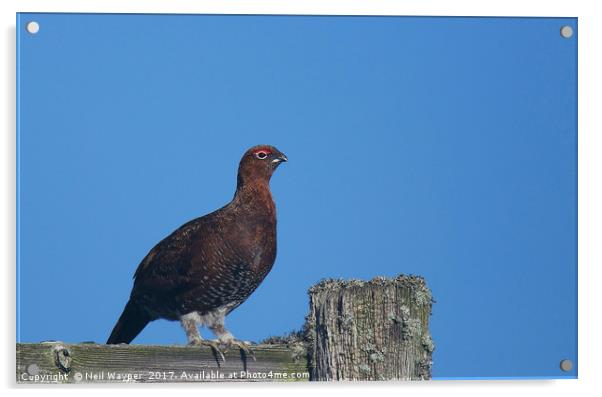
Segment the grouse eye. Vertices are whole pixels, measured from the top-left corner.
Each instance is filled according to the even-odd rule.
[[[267,158],[268,154],[266,152],[262,151],[256,153],[257,158],[262,159],[263,159]]]

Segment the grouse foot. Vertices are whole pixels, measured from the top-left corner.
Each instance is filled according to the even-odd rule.
[[[247,357],[252,357],[253,361],[257,361],[255,355],[253,351],[250,347],[250,343],[248,342],[243,341],[235,339],[232,339],[225,342],[225,345],[229,348],[233,346],[235,346],[239,348]]]
[[[220,346],[218,341],[212,340],[196,339],[196,340],[189,342],[189,345],[194,346],[207,346],[211,347],[215,354],[220,357],[223,362],[224,362],[226,361],[225,357],[223,353],[220,349]]]

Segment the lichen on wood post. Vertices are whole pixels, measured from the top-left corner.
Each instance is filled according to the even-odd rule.
[[[307,318],[308,351],[310,380],[425,380],[431,378],[432,355],[434,344],[429,332],[429,321],[432,305],[431,293],[422,277],[400,275],[394,278],[377,277],[369,281],[351,280],[325,280],[310,288],[310,312]]]

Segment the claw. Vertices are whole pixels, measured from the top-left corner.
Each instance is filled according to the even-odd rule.
[[[235,346],[245,353],[246,356],[250,357],[254,360],[252,361],[257,361],[255,355],[253,351],[249,346],[248,342],[241,341],[239,340],[234,339],[227,342],[226,345],[229,347]]]
[[[190,342],[189,345],[196,346],[207,346],[211,347],[215,354],[219,356],[221,358],[222,362],[226,361],[225,357],[223,353],[220,349],[219,344],[217,341],[210,340],[206,340],[202,339],[204,340],[197,340],[193,342]]]

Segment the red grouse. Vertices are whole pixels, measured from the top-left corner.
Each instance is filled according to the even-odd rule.
[[[190,344],[209,344],[219,353],[217,342],[202,340],[196,325],[206,325],[217,337],[220,344],[233,345],[249,352],[243,342],[236,340],[224,325],[225,316],[245,301],[264,279],[273,266],[276,256],[276,212],[269,186],[270,178],[280,163],[287,161],[287,157],[273,146],[261,145],[250,148],[243,156],[239,165],[236,191],[231,203],[211,213],[186,223],[156,245],[139,264],[134,276],[134,285],[129,299],[106,344],[130,343],[149,322],[161,318],[181,322]]]

